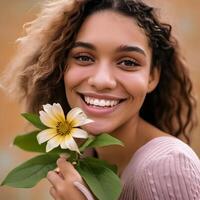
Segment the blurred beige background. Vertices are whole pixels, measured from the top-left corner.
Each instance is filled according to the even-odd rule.
[[[195,89],[197,93],[197,97],[200,98],[200,81],[197,80],[200,78],[200,59],[199,55],[200,49],[200,0],[166,0],[168,1],[160,0],[147,0],[161,9],[158,9],[160,15],[174,26],[174,31],[177,36],[182,48],[182,54],[186,57],[190,70]],[[24,152],[11,145],[14,137],[18,134],[24,132],[25,122],[20,115],[22,109],[18,103],[9,99],[0,87],[0,183],[7,173],[17,165],[27,159],[33,157],[34,154]],[[5,68],[15,51],[15,46],[14,42],[16,38],[23,34],[22,27],[24,22],[32,20],[36,14],[40,5],[41,0],[14,0],[10,1],[2,0],[0,2],[0,72]],[[47,200],[51,198],[48,192],[49,185],[46,180],[43,180],[35,187],[31,189],[17,189],[6,187],[0,187],[0,200],[33,200],[38,199]],[[193,148],[200,156],[200,126],[193,132],[192,143]],[[200,110],[198,106],[198,114]]]

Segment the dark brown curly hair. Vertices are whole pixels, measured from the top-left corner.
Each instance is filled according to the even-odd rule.
[[[149,44],[152,49],[152,59],[151,68],[158,67],[161,73],[160,81],[156,89],[147,96],[140,112],[141,117],[162,130],[167,132],[177,137],[182,133],[189,143],[188,133],[194,127],[196,119],[195,110],[196,102],[192,95],[192,84],[183,60],[180,56],[178,44],[176,40],[171,34],[171,25],[160,22],[154,8],[147,5],[140,0],[64,0],[54,0],[53,2],[48,1],[40,15],[36,20],[26,25],[27,35],[19,39],[19,43],[20,49],[17,58],[18,62],[14,62],[13,66],[12,81],[15,74],[14,88],[17,94],[22,99],[26,101],[27,111],[37,113],[41,109],[43,104],[56,102],[61,104],[66,113],[70,109],[66,98],[63,77],[64,70],[65,70],[68,53],[73,46],[77,34],[82,24],[87,17],[93,13],[108,9],[130,17],[137,22],[138,26],[144,30],[149,41]]]

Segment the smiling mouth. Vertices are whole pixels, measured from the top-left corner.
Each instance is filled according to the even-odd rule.
[[[97,107],[102,108],[111,108],[119,104],[126,99],[105,99],[101,98],[101,99],[93,97],[82,95],[80,95],[83,101],[89,106]]]

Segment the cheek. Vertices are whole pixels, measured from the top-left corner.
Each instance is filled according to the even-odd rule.
[[[75,101],[73,90],[76,86],[77,84],[78,86],[78,81],[77,77],[80,77],[77,74],[78,71],[74,70],[71,67],[70,69],[66,69],[65,73],[64,74],[64,79],[65,91],[68,103],[71,106],[69,107],[73,107],[73,104]]]
[[[148,76],[145,75],[147,74],[135,73],[134,75],[126,77],[126,79],[123,79],[124,83],[124,86],[129,94],[134,98],[140,97],[143,98],[146,94],[148,91]]]
[[[67,68],[64,74],[64,82],[66,95],[68,102],[71,107],[74,107],[77,103],[79,101],[77,97],[76,89],[83,87],[84,83],[85,85],[85,80],[87,80],[87,73],[84,72],[87,71],[83,68],[78,67],[75,66]]]
[[[90,77],[91,71],[91,69],[87,67],[83,67],[77,66],[72,64],[71,66],[67,68],[64,74],[64,79],[65,87],[68,88],[72,88],[77,86],[83,82],[83,81],[87,81],[88,77]]]
[[[71,89],[77,85],[78,85],[78,84],[80,81],[80,77],[82,77],[81,74],[83,73],[79,72],[82,70],[78,70],[75,68],[69,67],[71,68],[66,69],[65,73],[64,74],[64,79],[65,89],[67,90]]]

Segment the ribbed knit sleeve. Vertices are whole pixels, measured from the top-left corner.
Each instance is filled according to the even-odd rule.
[[[138,199],[145,200],[200,200],[200,170],[196,164],[192,160],[182,153],[172,153],[168,155],[154,161],[150,163],[145,167],[137,185],[137,186],[141,186],[136,188],[137,194]]]
[[[126,169],[124,171],[121,178],[123,183],[123,190],[121,195],[120,200],[200,200],[200,161],[198,157],[192,149],[186,144],[176,138],[167,136],[164,136],[153,139],[140,148],[134,155]]]
[[[173,137],[159,137],[150,141],[141,147],[133,156],[126,168],[122,173],[121,180],[123,185],[123,189],[119,200],[200,200],[200,160],[192,149],[187,145],[181,141]],[[94,198],[88,189],[84,185],[78,184],[74,184],[85,196],[87,200],[94,200]]]
[[[83,193],[83,194],[87,200],[95,200],[93,196],[87,187],[80,183],[76,181],[75,180],[74,185],[79,191]]]

